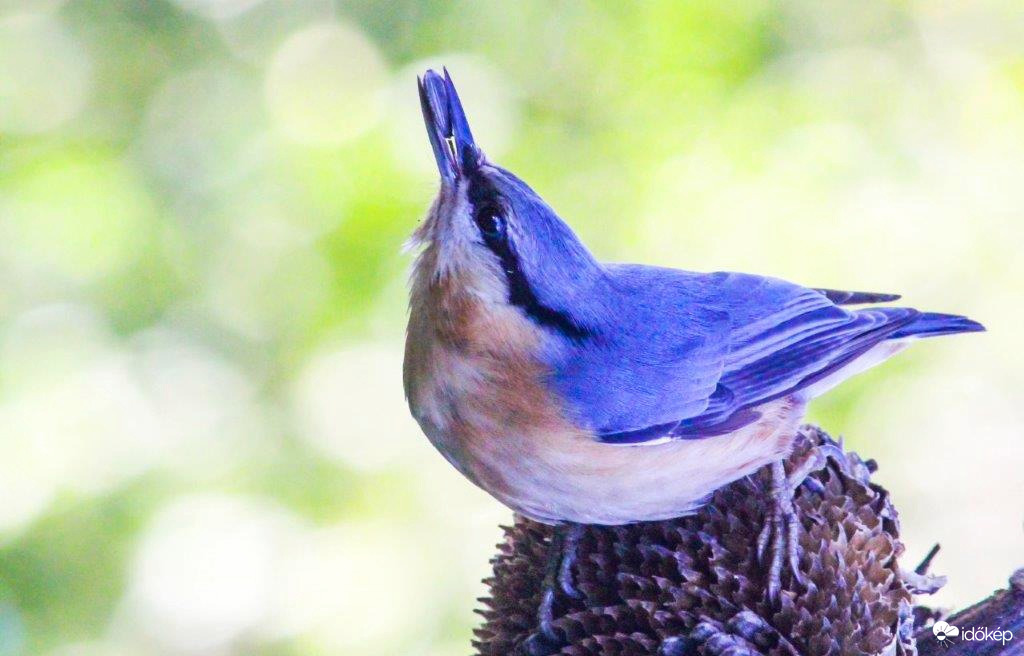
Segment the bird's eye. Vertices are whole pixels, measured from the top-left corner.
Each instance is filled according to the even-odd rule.
[[[505,219],[501,213],[500,208],[492,205],[487,205],[480,208],[476,213],[475,220],[481,233],[485,240],[500,240],[505,238],[506,224]]]

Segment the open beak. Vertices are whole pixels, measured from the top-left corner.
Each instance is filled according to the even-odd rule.
[[[475,143],[460,100],[446,68],[443,76],[432,70],[427,70],[422,79],[417,77],[421,107],[428,135],[442,181],[452,182],[482,162],[482,153]]]

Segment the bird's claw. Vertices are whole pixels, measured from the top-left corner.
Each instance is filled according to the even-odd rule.
[[[824,495],[826,490],[824,484],[822,483],[816,478],[808,476],[801,484],[817,494]]]
[[[522,643],[520,651],[526,656],[548,656],[560,650],[563,645],[563,641],[554,628],[554,609],[556,586],[567,596],[576,600],[582,599],[583,595],[576,587],[573,580],[572,569],[575,563],[579,542],[583,534],[583,527],[578,524],[568,524],[554,529],[549,549],[547,572],[543,582],[541,601],[537,612],[538,629]]]
[[[549,656],[558,652],[562,646],[562,641],[554,629],[553,618],[553,609],[555,593],[553,586],[548,585],[543,591],[541,603],[538,609],[538,629],[523,641],[520,647],[520,653],[524,656]]]
[[[772,464],[770,493],[772,506],[764,526],[758,536],[756,553],[759,563],[768,566],[766,587],[769,600],[776,605],[781,599],[783,565],[787,564],[794,581],[802,585],[807,581],[800,570],[799,555],[799,538],[800,524],[795,514],[793,503],[793,495],[795,488],[814,470],[810,467],[818,464],[818,458],[811,458],[809,467],[802,465],[791,478],[786,476],[782,461]],[[824,465],[824,455],[818,468]]]
[[[572,524],[568,528],[563,539],[561,558],[558,569],[557,580],[560,588],[567,596],[578,601],[584,597],[575,585],[572,573],[572,568],[575,563],[578,550],[578,544],[583,534],[583,527],[578,524]]]
[[[659,646],[656,656],[688,656],[696,652],[697,646],[697,642],[688,637],[674,636],[663,640]]]
[[[559,571],[558,582],[560,589],[569,597],[575,600],[580,600],[583,598],[583,594],[575,586],[571,572],[568,567],[564,567]]]
[[[810,475],[827,467],[830,459],[842,464],[846,462],[846,457],[841,445],[825,442],[809,450],[806,455],[787,477],[783,462],[773,463],[771,470],[771,488],[770,492],[772,507],[768,518],[758,537],[757,546],[757,557],[762,566],[766,561],[766,553],[770,548],[771,554],[767,577],[768,598],[776,604],[781,599],[783,565],[787,563],[794,582],[806,586],[806,578],[800,569],[799,536],[801,525],[795,513],[793,501],[797,489],[804,485],[818,493],[823,493],[825,489],[821,481]]]
[[[550,656],[557,653],[562,648],[562,641],[555,637],[551,637],[554,630],[547,626],[547,630],[542,626],[539,630],[528,637],[520,646],[519,653],[523,656]]]
[[[830,457],[835,457],[831,445],[820,445],[822,446],[811,449],[797,465],[792,473],[785,477],[785,483],[792,495],[801,485],[806,485],[816,491],[824,489],[820,482],[810,476],[812,474],[825,468]]]

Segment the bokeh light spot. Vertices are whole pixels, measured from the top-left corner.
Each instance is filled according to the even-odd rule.
[[[77,115],[87,101],[92,81],[92,67],[89,53],[51,16],[44,14],[21,14],[0,19],[0,133],[37,133],[55,129]]]
[[[144,163],[176,198],[192,199],[222,188],[246,175],[259,158],[257,135],[263,126],[258,115],[260,98],[257,86],[242,71],[230,66],[212,65],[182,73],[166,81],[150,102],[139,147]]]
[[[394,465],[407,451],[406,440],[422,440],[417,427],[408,413],[401,387],[401,354],[400,350],[379,346],[365,345],[351,348],[326,349],[314,355],[300,374],[293,387],[293,406],[302,437],[328,456],[360,469],[376,469]]]
[[[268,69],[265,88],[267,104],[271,113],[284,135],[295,141],[312,145],[337,145],[360,135],[373,126],[380,118],[381,91],[386,83],[386,67],[375,45],[362,33],[353,27],[338,23],[314,25],[290,36],[276,53]]]
[[[141,544],[133,569],[126,610],[128,621],[161,646],[173,652],[215,653],[256,630],[267,617],[278,555],[297,528],[296,522],[283,510],[255,499],[214,495],[202,495],[180,499],[157,516]]]
[[[246,11],[263,2],[263,0],[174,0],[178,5],[187,10],[209,19],[218,21],[228,19]]]
[[[51,158],[34,167],[27,167],[23,173],[0,187],[0,213],[5,219],[0,225],[0,256],[17,262],[29,269],[43,268],[81,282],[122,269],[137,255],[140,243],[146,236],[154,219],[154,209],[150,198],[138,179],[121,161],[99,153],[83,153]]]
[[[358,654],[373,656],[410,652],[404,647],[411,636],[420,635],[438,619],[436,607],[432,608],[431,574],[421,566],[421,553],[408,545],[409,526],[380,523],[351,523],[309,532],[295,543],[282,561],[281,587],[275,598],[281,606],[273,612],[274,620],[268,627],[273,634],[303,633],[317,654]]]
[[[336,13],[332,0],[264,0],[241,12],[217,23],[218,31],[234,55],[247,61],[260,64],[270,57],[281,44],[291,33],[314,24],[333,21]]]

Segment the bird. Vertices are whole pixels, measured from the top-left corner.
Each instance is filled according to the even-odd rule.
[[[663,267],[598,261],[557,213],[522,179],[488,159],[474,138],[453,80],[446,68],[417,77],[420,107],[440,179],[438,193],[407,244],[416,254],[410,275],[409,310],[403,369],[404,392],[413,417],[432,444],[455,469],[516,513],[553,526],[535,633],[526,642],[524,654],[550,654],[561,647],[552,623],[556,590],[579,598],[571,574],[583,525],[618,525],[679,517],[695,512],[717,488],[769,466],[772,511],[758,537],[757,552],[765,564],[766,595],[778,601],[786,567],[795,581],[802,582],[795,546],[800,526],[793,516],[793,492],[821,462],[809,462],[787,475],[783,461],[790,454],[808,403],[844,380],[891,357],[919,338],[985,330],[981,324],[963,316],[878,305],[900,299],[899,295],[806,287],[772,277],[736,272],[694,272]]]

